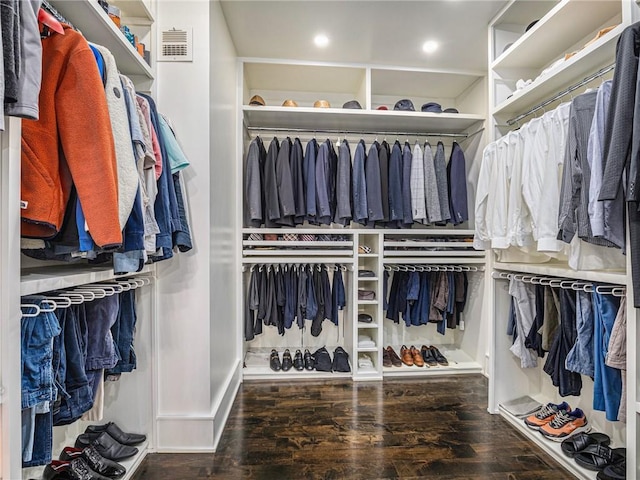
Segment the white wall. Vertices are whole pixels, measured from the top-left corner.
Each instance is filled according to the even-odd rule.
[[[218,4],[200,0],[158,0],[156,24],[158,29],[193,27],[193,62],[157,63],[156,88],[159,109],[170,117],[191,164],[184,174],[187,189],[194,249],[186,254],[178,254],[171,260],[159,263],[157,353],[158,361],[157,446],[160,451],[183,450],[212,450],[214,446],[214,430],[222,426],[219,416],[220,398],[229,386],[227,378],[237,363],[233,346],[237,344],[231,325],[235,322],[233,282],[220,280],[218,251],[220,242],[225,240],[218,232],[234,230],[233,216],[218,212],[220,204],[229,205],[233,195],[233,180],[235,97],[235,54]],[[211,96],[220,77],[230,84],[228,93]],[[229,166],[229,173],[218,168],[221,152]],[[231,402],[237,385],[231,385],[231,391],[225,398]],[[221,317],[230,327],[221,330]],[[220,103],[222,109],[209,107]],[[230,127],[216,127],[228,122]],[[230,272],[230,260],[225,268]]]
[[[239,226],[240,210],[235,201],[237,192],[240,187],[237,183],[237,151],[236,128],[238,123],[237,78],[237,57],[219,1],[210,2],[210,43],[211,55],[210,74],[211,150],[210,191],[211,211],[210,237],[211,335],[211,394],[216,414],[214,435],[216,445],[240,381],[242,364],[239,351],[242,311],[237,311],[237,286],[239,273],[236,268],[235,257],[239,250],[237,230]]]

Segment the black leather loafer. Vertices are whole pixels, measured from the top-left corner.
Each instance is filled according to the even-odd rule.
[[[82,434],[77,437],[75,444],[75,448],[83,449],[91,444],[102,457],[112,460],[117,462],[134,456],[138,453],[138,449],[134,447],[123,445],[118,442],[110,436],[107,432],[102,432],[96,439],[93,434]]]
[[[66,461],[54,460],[49,464],[45,468],[42,475],[42,480],[109,480],[109,477],[106,477],[92,470],[82,456],[69,462]]]
[[[65,447],[61,453],[59,459],[65,461],[71,461],[77,458],[82,458],[86,461],[90,468],[101,475],[115,479],[122,477],[126,473],[126,469],[123,465],[103,457],[99,453],[94,447],[90,445],[83,450],[71,447]]]
[[[282,367],[282,365],[277,350],[273,349],[272,349],[270,357],[270,368],[274,371],[280,371]]]
[[[289,349],[285,349],[283,356],[282,363],[282,367],[281,367],[283,371],[288,371],[292,368],[293,364],[292,358]]]
[[[315,369],[315,360],[308,349],[305,349],[304,356],[304,366],[306,370],[311,371]]]
[[[442,365],[443,366],[447,366],[449,365],[448,361],[435,346],[431,346],[430,349],[432,353],[438,364]]]
[[[424,362],[430,367],[437,366],[438,363],[431,349],[424,345],[423,344],[421,348],[421,352]]]
[[[297,349],[295,353],[293,360],[293,366],[296,370],[300,371],[304,370],[305,366],[304,367],[304,362],[301,350]]]
[[[101,433],[105,431],[114,439],[118,442],[124,445],[132,446],[140,444],[146,440],[146,436],[142,434],[130,433],[123,432],[114,422],[110,422],[103,425],[91,425],[86,428],[85,433]]]

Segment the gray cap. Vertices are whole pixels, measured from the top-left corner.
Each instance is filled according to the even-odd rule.
[[[449,113],[456,114],[460,112],[455,108],[447,108],[443,110],[443,113]]]
[[[410,99],[400,99],[394,106],[394,110],[409,111],[415,111],[414,105]]]
[[[362,109],[361,105],[360,104],[357,100],[352,100],[343,104],[342,108],[347,109]]]

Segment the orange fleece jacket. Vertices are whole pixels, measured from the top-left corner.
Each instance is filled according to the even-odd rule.
[[[40,115],[38,121],[24,120],[22,124],[21,231],[23,236],[34,238],[52,238],[60,231],[72,184],[75,184],[90,234],[99,247],[117,247],[123,242],[118,215],[117,174],[115,148],[105,93],[95,58],[87,42],[81,34],[65,26],[65,35],[54,33],[43,40],[43,75],[39,101]]]

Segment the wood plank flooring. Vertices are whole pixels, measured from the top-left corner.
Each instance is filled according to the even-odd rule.
[[[487,414],[487,380],[480,375],[374,382],[329,381],[271,382],[247,382],[241,386],[216,453],[212,454],[148,454],[133,480],[242,479],[288,480],[307,479],[337,479],[538,480],[561,480],[574,478],[534,445],[530,443],[498,416]]]

